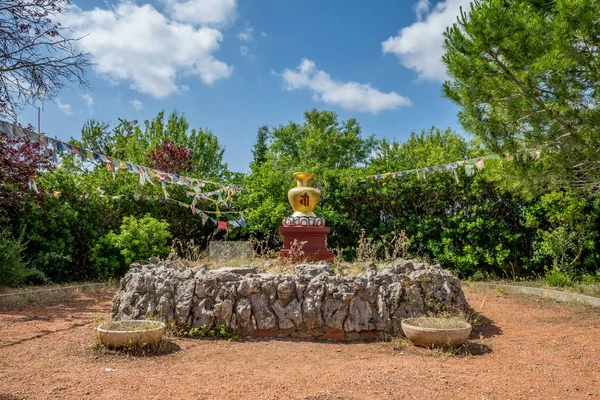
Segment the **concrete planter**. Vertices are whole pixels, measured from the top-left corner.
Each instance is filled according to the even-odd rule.
[[[431,346],[438,347],[446,345],[452,345],[457,346],[463,344],[467,339],[471,332],[472,328],[470,324],[466,322],[461,323],[457,328],[446,329],[422,327],[424,320],[443,320],[440,318],[432,318],[422,317],[420,318],[412,318],[402,320],[401,325],[403,331],[407,338],[414,344],[420,346]]]
[[[124,346],[141,347],[158,343],[166,331],[166,326],[163,322],[146,320],[123,320],[121,321],[114,321],[102,324],[97,327],[98,336],[103,345],[109,347],[126,347]]]

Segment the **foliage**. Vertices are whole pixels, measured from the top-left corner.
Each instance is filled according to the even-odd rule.
[[[180,336],[192,338],[219,338],[226,339],[229,341],[238,341],[240,338],[240,336],[234,333],[233,329],[225,325],[217,325],[210,328],[203,326],[199,328],[191,328],[188,330],[181,330],[177,333]]]
[[[294,172],[302,171],[315,173],[318,180],[313,183],[323,190],[331,179],[337,180],[346,174],[346,170],[360,163],[366,163],[375,143],[373,136],[365,138],[361,137],[361,128],[354,118],[340,123],[335,112],[312,110],[304,114],[304,124],[291,123],[267,130],[268,134],[261,128],[262,135],[267,134],[268,147],[262,161],[252,165],[252,172],[245,181],[246,185],[252,188],[253,193],[240,199],[241,207],[247,210],[248,233],[260,239],[268,237],[274,245],[277,241],[277,228],[284,217],[290,214],[287,192],[295,183],[292,176]],[[326,218],[333,214],[337,216],[333,210],[327,210],[322,206],[319,212]],[[325,204],[325,190],[321,204]]]
[[[526,180],[519,188],[533,197],[537,194],[570,186],[593,192],[600,192],[600,137],[596,132],[600,122],[598,49],[600,44],[600,28],[597,17],[600,13],[600,0],[566,0],[544,1],[518,0],[487,0],[473,2],[468,12],[463,10],[458,22],[446,31],[444,61],[451,79],[444,84],[444,93],[460,107],[459,120],[467,131],[479,137],[487,148],[501,155],[511,154],[514,158],[512,166],[504,172],[509,182],[515,182],[515,177]]]
[[[171,236],[168,230],[168,223],[156,219],[147,215],[139,219],[133,216],[127,216],[123,218],[123,222],[118,233],[110,232],[101,238],[92,249],[91,258],[100,270],[99,275],[105,278],[121,277],[133,261],[146,260],[154,256],[165,258],[169,253],[170,249],[167,243]]]
[[[28,267],[24,259],[23,254],[25,247],[22,236],[17,238],[13,237],[8,229],[0,229],[0,286],[7,286],[14,287],[22,285],[29,277],[39,273],[36,270]]]
[[[44,153],[39,144],[33,143],[21,138],[16,138],[4,136],[0,136],[0,206],[14,206],[22,204],[23,198],[31,197],[35,194],[27,190],[30,182],[36,179],[40,174],[42,170],[48,170],[52,169],[51,157]]]
[[[178,146],[182,146],[191,151],[191,175],[201,178],[221,178],[227,169],[227,164],[223,162],[224,149],[220,145],[217,138],[209,130],[199,129],[189,129],[189,124],[185,116],[173,111],[165,122],[164,112],[162,110],[153,120],[145,120],[141,128],[137,121],[120,120],[114,131],[115,140],[121,152],[115,155],[120,159],[126,159],[141,164],[145,164],[147,154],[166,139],[168,139]]]
[[[99,121],[92,119],[88,119],[84,124],[81,131],[81,139],[78,144],[86,149],[97,153],[111,156],[115,154],[117,150],[116,147],[116,142],[111,134],[109,130],[110,126],[108,123]]]
[[[75,82],[85,89],[88,84],[83,71],[90,64],[86,53],[75,51],[74,44],[79,39],[70,37],[70,30],[54,20],[69,6],[69,0],[0,0],[0,116],[15,120],[16,116],[23,106],[53,98],[64,87],[66,82]]]
[[[568,272],[582,256],[585,250],[593,250],[595,245],[598,234],[594,229],[594,223],[593,214],[590,214],[586,199],[578,196],[574,193],[556,192],[551,192],[540,197],[538,201],[527,209],[525,215],[525,222],[526,226],[537,228],[533,241],[533,261],[540,263],[550,262],[554,269]]]
[[[572,276],[568,273],[556,266],[554,266],[545,273],[544,280],[548,286],[557,287],[571,287],[575,286],[575,282]]]
[[[384,139],[378,142],[375,150],[376,156],[369,162],[374,173],[380,173],[400,171],[453,162],[484,154],[470,154],[469,144],[464,138],[449,129],[442,131],[433,127],[428,131],[423,131],[417,134],[413,131],[405,142],[401,143]]]
[[[187,172],[191,169],[192,163],[192,152],[183,146],[176,145],[167,138],[147,155],[150,161],[150,167],[166,172],[176,174]]]
[[[142,165],[156,164],[162,156],[161,166],[165,167],[185,170],[190,176],[205,179],[219,179],[228,175],[227,164],[223,162],[224,150],[219,143],[217,137],[208,130],[202,129],[189,129],[189,124],[185,115],[180,115],[177,111],[173,111],[165,122],[165,114],[162,110],[153,120],[146,120],[141,124],[136,120],[131,121],[120,118],[118,123],[110,132],[108,124],[92,120],[87,121],[82,132],[82,140],[71,140],[72,144],[122,160],[130,161]],[[167,152],[169,156],[176,156],[178,161],[167,160]],[[175,164],[170,166],[171,162]]]
[[[250,166],[252,170],[256,170],[260,165],[266,161],[267,154],[268,150],[268,142],[269,130],[268,126],[264,125],[258,128],[257,139],[252,151],[253,156],[253,160]]]
[[[490,153],[480,138],[469,141],[449,130],[432,129],[411,135],[405,143],[378,141],[361,135],[360,125],[354,120],[338,121],[336,113],[313,110],[304,114],[304,122],[259,129],[250,174],[231,173],[215,164],[211,168],[216,174],[253,189],[235,200],[233,210],[243,210],[248,226],[223,233],[174,201],[156,200],[156,195],[163,195],[162,185],[140,184],[138,176],[125,170],[110,171],[104,166],[63,155],[57,168],[36,173],[38,185],[48,189],[48,195],[37,199],[25,199],[21,207],[4,207],[0,216],[0,226],[27,239],[22,253],[24,262],[54,282],[116,278],[124,274],[131,262],[153,256],[167,256],[171,242],[193,242],[198,250],[206,249],[208,242],[226,234],[229,240],[246,240],[253,236],[265,255],[282,245],[278,230],[283,218],[291,213],[286,194],[294,184],[293,172],[303,171],[316,173],[313,185],[321,190],[321,201],[316,211],[332,229],[327,239],[329,248],[337,251],[338,259],[390,260],[398,256],[425,259],[451,269],[462,278],[485,279],[491,276],[506,278],[542,276],[557,280],[564,276],[574,281],[583,276],[589,279],[597,274],[600,250],[597,234],[600,227],[600,200],[570,189],[547,190],[541,196],[533,191],[524,197],[520,181],[498,180],[504,170],[511,174],[522,164],[499,159],[486,159],[483,171],[460,167],[455,171],[372,179],[365,176],[453,162],[460,159]],[[91,120],[84,126],[81,142],[71,142],[120,159],[148,164],[166,142],[168,148],[163,161],[174,166],[188,159],[177,154],[191,152],[192,168],[185,174],[205,178],[194,161],[198,147],[191,138],[185,117],[174,112],[165,124],[163,114],[141,125],[136,121],[120,120],[117,127]],[[185,186],[169,185],[167,189],[170,198],[189,204]],[[211,209],[215,203],[198,200],[197,209]],[[14,191],[25,193],[26,187],[20,185]],[[218,143],[212,150],[223,152]],[[528,168],[538,168],[540,164],[532,163]]]
[[[453,269],[463,277],[467,277],[480,270],[490,272],[500,271],[502,275],[515,275],[522,266],[522,259],[527,251],[519,240],[519,233],[523,232],[518,213],[519,201],[508,194],[499,193],[487,182],[482,174],[467,177],[463,170],[458,170],[456,176],[449,172],[430,174],[424,179],[414,175],[401,178],[391,178],[379,180],[351,181],[341,194],[341,205],[346,221],[351,221],[344,227],[333,228],[343,231],[333,237],[348,256],[354,254],[354,243],[348,238],[357,237],[357,231],[364,229],[371,238],[390,235],[393,231],[404,230],[410,243],[408,253],[413,256],[424,257]]]

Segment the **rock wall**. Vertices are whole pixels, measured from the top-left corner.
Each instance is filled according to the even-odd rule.
[[[432,313],[451,312],[465,309],[466,303],[459,279],[440,267],[407,260],[398,260],[379,273],[374,263],[358,276],[335,275],[327,264],[305,264],[297,266],[294,274],[257,273],[253,268],[224,268],[217,270],[193,270],[177,262],[159,262],[155,259],[148,265],[132,264],[113,300],[113,318],[118,319],[134,319],[158,316],[168,323],[186,324],[191,327],[226,325],[242,335],[251,336],[317,338],[344,340],[371,339],[380,334],[402,334],[400,323],[404,318]]]

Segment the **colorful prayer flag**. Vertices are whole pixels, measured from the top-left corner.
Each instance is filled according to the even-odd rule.
[[[227,221],[218,221],[217,225],[218,229],[228,230],[228,226]]]

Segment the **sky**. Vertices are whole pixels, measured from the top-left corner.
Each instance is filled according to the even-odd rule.
[[[363,134],[404,141],[410,133],[435,126],[443,129],[450,127],[463,134],[456,116],[458,109],[442,94],[442,83],[447,79],[443,62],[443,30],[456,21],[460,6],[466,8],[471,0],[379,0],[372,2],[349,0],[153,0],[72,0],[73,6],[60,17],[60,22],[81,39],[77,45],[90,53],[93,64],[86,73],[92,89],[84,91],[73,85],[62,91],[56,101],[41,104],[41,131],[63,140],[80,137],[82,124],[91,118],[116,125],[118,118],[141,121],[155,117],[160,110],[183,112],[192,127],[210,129],[225,149],[225,160],[233,171],[248,172],[258,126],[273,126],[302,121],[304,111],[315,108],[335,111],[341,120],[355,118],[361,124]],[[19,123],[37,125],[37,110],[30,106],[19,115]]]

